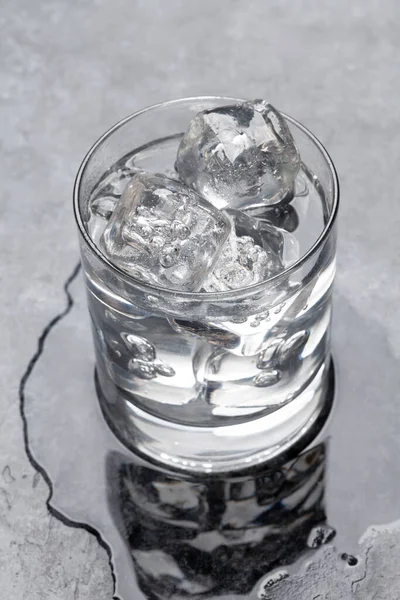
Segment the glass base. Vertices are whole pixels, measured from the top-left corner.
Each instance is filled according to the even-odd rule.
[[[289,460],[292,454],[300,452],[321,429],[330,413],[334,396],[334,373],[333,364],[330,359],[320,369],[308,387],[292,401],[274,412],[246,422],[227,426],[207,427],[194,427],[165,420],[148,413],[126,400],[106,373],[96,369],[95,376],[96,390],[104,416],[114,433],[127,447],[151,460],[174,468],[197,473],[222,473],[241,470],[277,459]]]

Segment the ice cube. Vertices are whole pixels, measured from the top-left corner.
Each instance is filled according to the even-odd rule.
[[[230,231],[230,223],[226,216],[192,190],[162,175],[155,175],[142,171],[134,175],[127,186],[111,217],[100,241],[100,248],[113,264],[134,277],[162,287],[186,291],[199,290],[213,265]]]
[[[225,211],[231,222],[231,233],[213,269],[204,283],[204,289],[209,292],[226,291],[247,287],[258,283],[279,273],[299,259],[300,255],[299,245],[294,235],[267,222],[252,217],[241,211],[230,209]]]
[[[244,229],[245,235],[238,235],[234,218],[230,216],[232,224],[228,240],[223,247],[213,268],[203,286],[206,292],[216,292],[232,290],[243,288],[256,284],[276,274],[284,268],[278,255],[270,248],[266,249],[261,246],[261,238],[256,230]]]
[[[176,168],[182,180],[219,208],[229,206],[233,208],[242,208],[252,206],[275,206],[289,201],[293,196],[294,181],[300,167],[300,156],[285,119],[272,105],[262,100],[202,111],[194,117],[181,141],[177,157]]]
[[[203,286],[205,291],[210,292],[218,292],[238,289],[247,287],[260,282],[264,279],[268,278],[269,257],[260,246],[255,245],[253,240],[249,237],[245,236],[240,238],[232,231],[228,240],[224,247],[214,268],[207,278]]]
[[[256,227],[262,238],[262,246],[268,246],[278,255],[284,268],[288,268],[300,258],[300,245],[295,235],[268,222],[262,221],[258,222]]]
[[[127,184],[135,172],[138,170],[133,166],[115,167],[106,173],[96,185],[91,194],[91,200],[93,201],[97,198],[105,196],[113,196],[118,199],[122,194]]]
[[[288,267],[300,258],[300,246],[296,237],[288,231],[277,226],[270,222],[265,218],[256,218],[244,212],[231,209],[225,210],[232,222],[232,227],[235,231],[237,236],[250,236],[257,246],[261,246],[268,254],[272,250],[279,258],[284,268]]]
[[[90,236],[97,246],[100,239],[115,207],[127,184],[133,175],[137,170],[134,166],[126,167],[115,168],[105,174],[95,186],[90,196],[88,204],[87,229]]]
[[[89,216],[87,224],[87,228],[89,235],[95,244],[97,245],[100,239],[116,205],[119,198],[112,196],[98,196],[90,203],[88,208],[89,212]]]

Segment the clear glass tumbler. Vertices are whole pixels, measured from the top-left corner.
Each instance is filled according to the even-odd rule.
[[[309,210],[304,199],[297,202],[301,225],[293,235],[306,238],[312,230],[315,235],[300,258],[286,270],[270,279],[244,289],[224,292],[182,292],[160,288],[134,279],[116,267],[104,256],[88,233],[88,208],[92,192],[99,180],[115,169],[115,164],[135,165],[153,172],[173,175],[174,162],[180,139],[192,117],[199,111],[238,102],[233,98],[199,97],[166,102],[135,113],[114,126],[97,141],[84,159],[77,176],[74,193],[74,208],[80,236],[81,255],[96,353],[96,387],[103,412],[113,431],[129,447],[153,460],[189,471],[218,472],[242,469],[276,457],[299,445],[305,445],[310,433],[328,412],[330,357],[329,339],[332,291],[335,270],[336,218],[338,207],[338,181],[332,162],[322,145],[307,129],[290,117],[285,116],[301,154],[303,183],[314,195],[314,208],[320,202],[320,222]]]

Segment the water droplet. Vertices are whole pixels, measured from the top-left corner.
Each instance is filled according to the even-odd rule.
[[[341,559],[345,561],[346,561],[349,566],[355,566],[358,564],[358,560],[355,556],[347,554],[348,553],[344,553],[341,555]]]
[[[278,314],[282,311],[283,305],[279,305],[274,309],[274,313],[276,314]]]
[[[270,371],[263,371],[255,376],[253,379],[253,384],[257,387],[266,387],[276,384],[280,379],[280,372],[276,370],[272,370]]]
[[[165,377],[172,377],[175,375],[175,371],[171,366],[164,362],[160,360],[156,360],[154,363],[155,369],[157,373]]]
[[[312,528],[307,540],[307,546],[310,548],[317,548],[324,544],[328,543],[334,538],[336,534],[336,530],[327,524],[325,524]]]
[[[299,331],[283,343],[279,351],[280,359],[282,362],[287,360],[292,357],[297,353],[299,355],[306,343],[308,339],[309,335],[309,331]]]

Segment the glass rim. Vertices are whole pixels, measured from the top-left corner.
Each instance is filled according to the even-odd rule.
[[[277,283],[303,266],[309,259],[313,257],[323,244],[329,235],[334,224],[338,213],[340,192],[337,173],[333,162],[326,148],[311,131],[294,118],[280,111],[284,119],[296,127],[310,139],[319,150],[328,166],[333,183],[333,195],[332,208],[327,221],[319,236],[305,254],[284,270],[269,278],[247,287],[219,292],[190,292],[171,289],[147,283],[133,277],[115,265],[102,253],[91,239],[85,227],[81,214],[79,203],[80,187],[87,166],[99,147],[118,130],[135,118],[154,110],[186,102],[197,102],[217,100],[239,103],[249,101],[243,99],[221,96],[194,96],[169,100],[154,104],[134,112],[120,120],[103,133],[91,147],[82,160],[75,179],[73,191],[73,203],[75,219],[80,233],[84,241],[89,248],[107,268],[111,269],[119,277],[130,280],[133,285],[148,293],[157,293],[164,296],[181,297],[188,300],[210,301],[217,300],[227,300],[247,294],[252,294]]]

